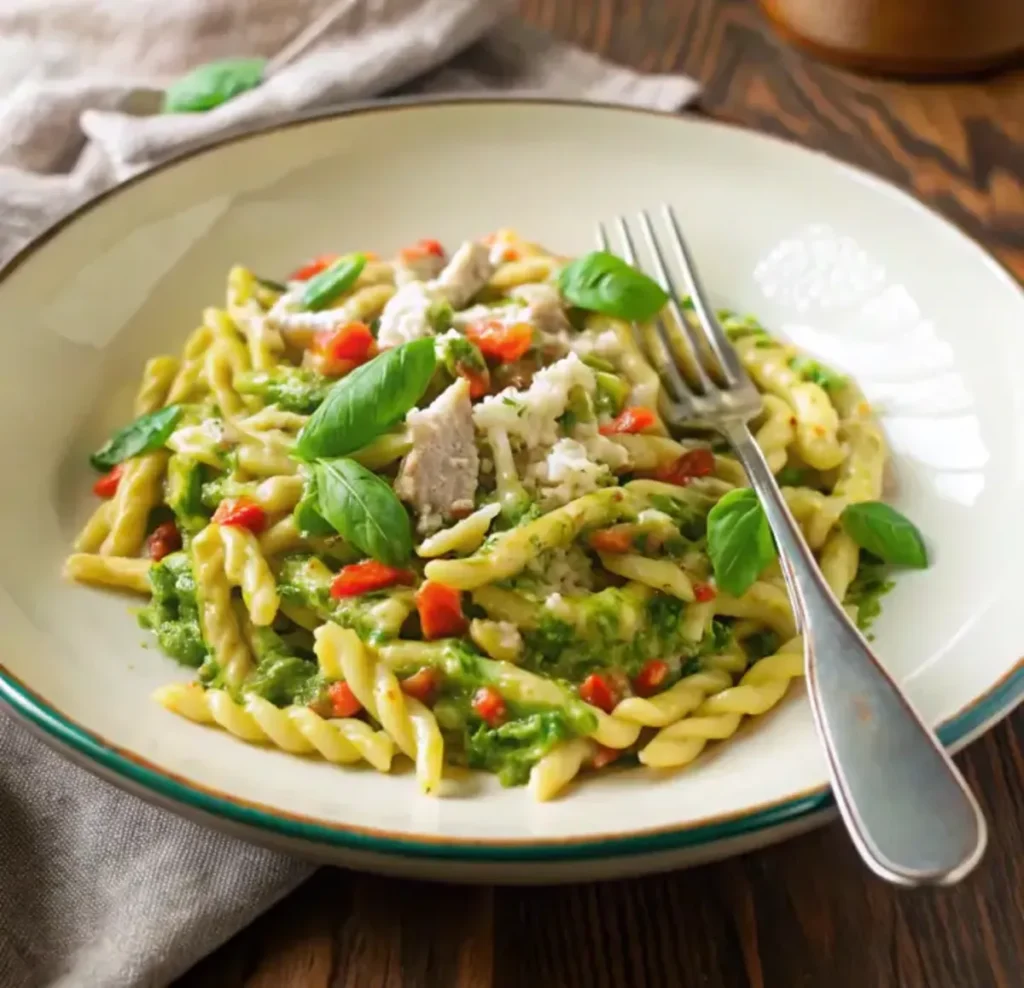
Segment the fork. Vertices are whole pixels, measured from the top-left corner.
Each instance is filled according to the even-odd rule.
[[[883,879],[902,885],[952,884],[967,875],[983,855],[987,838],[986,823],[976,800],[934,733],[924,724],[831,591],[790,512],[773,475],[747,424],[761,412],[762,399],[711,309],[673,209],[662,206],[666,238],[689,288],[699,329],[684,316],[662,244],[646,211],[636,217],[654,272],[648,271],[669,294],[668,308],[679,329],[671,339],[660,317],[646,337],[634,325],[634,334],[650,356],[668,397],[661,412],[671,429],[698,423],[721,434],[731,444],[762,504],[776,542],[798,629],[803,634],[805,673],[815,723],[824,746],[834,798],[856,848],[868,866]],[[614,223],[626,262],[641,267],[629,223],[621,216]],[[597,225],[599,247],[608,251],[610,241],[603,225]],[[690,385],[683,371],[689,372],[697,386]]]

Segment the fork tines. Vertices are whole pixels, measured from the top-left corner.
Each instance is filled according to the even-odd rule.
[[[671,424],[698,419],[713,420],[731,416],[747,419],[759,412],[761,400],[710,306],[672,206],[664,204],[661,209],[665,232],[659,237],[647,211],[639,211],[636,222],[645,241],[648,264],[644,263],[637,250],[630,224],[621,216],[615,220],[614,230],[621,245],[621,255],[628,263],[644,271],[664,288],[669,296],[669,302],[659,317],[634,329],[660,376],[669,400],[662,412]],[[666,260],[665,241],[669,243],[689,292],[681,291]],[[605,227],[599,223],[597,229],[598,243],[602,249],[613,250]],[[692,301],[693,310],[688,319],[680,301],[687,293]]]

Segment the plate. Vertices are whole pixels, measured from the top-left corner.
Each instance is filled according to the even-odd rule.
[[[459,799],[420,797],[410,775],[381,776],[251,747],[167,713],[148,699],[153,689],[183,673],[145,641],[122,598],[62,583],[61,560],[91,506],[88,452],[130,415],[131,394],[146,356],[178,348],[206,305],[222,299],[227,268],[237,260],[273,278],[320,251],[366,247],[386,255],[424,235],[452,244],[505,225],[568,255],[591,248],[595,220],[667,201],[675,205],[707,283],[723,304],[750,312],[815,355],[855,375],[878,407],[895,454],[891,500],[918,523],[931,542],[934,566],[901,577],[876,628],[878,651],[924,717],[958,748],[1012,709],[1024,694],[1018,562],[1024,555],[1024,294],[979,246],[892,186],[816,153],[727,126],[632,109],[543,101],[471,99],[370,106],[276,125],[178,158],[90,203],[21,253],[0,278],[0,322],[5,328],[5,358],[0,369],[0,459],[9,475],[0,527],[0,622],[5,632],[0,694],[43,737],[104,777],[179,812],[301,855],[375,870],[452,880],[555,881],[637,873],[708,860],[779,839],[822,820],[830,810],[825,768],[805,699],[796,688],[779,709],[680,773],[657,775],[642,769],[605,773],[546,805],[481,775]]]

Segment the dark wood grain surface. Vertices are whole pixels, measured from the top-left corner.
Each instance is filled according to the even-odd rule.
[[[541,889],[457,888],[383,879],[328,868],[181,979],[178,988],[619,988],[1016,988],[1024,987],[1024,713],[1020,712],[965,751],[959,759],[991,822],[991,847],[978,871],[952,891],[898,892],[868,877],[837,824],[774,848],[699,869],[633,881]],[[911,84],[856,77],[807,60],[777,41],[749,0],[521,0],[521,12],[528,21],[623,63],[650,71],[687,72],[703,82],[703,112],[792,139],[867,168],[914,192],[991,249],[1018,277],[1024,279],[1024,70],[966,82]]]

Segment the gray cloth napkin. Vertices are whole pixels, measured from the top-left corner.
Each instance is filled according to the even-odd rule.
[[[4,0],[0,9],[0,262],[74,205],[184,147],[292,112],[395,92],[523,91],[674,109],[694,98],[696,85],[683,77],[638,75],[551,40],[510,19],[498,0],[15,0]],[[7,717],[0,717],[0,988],[118,988],[165,985],[307,877],[311,866],[210,831],[131,797],[66,762]],[[160,91],[178,75],[203,61],[237,55],[268,55],[274,68],[262,86],[206,114],[159,116]]]

